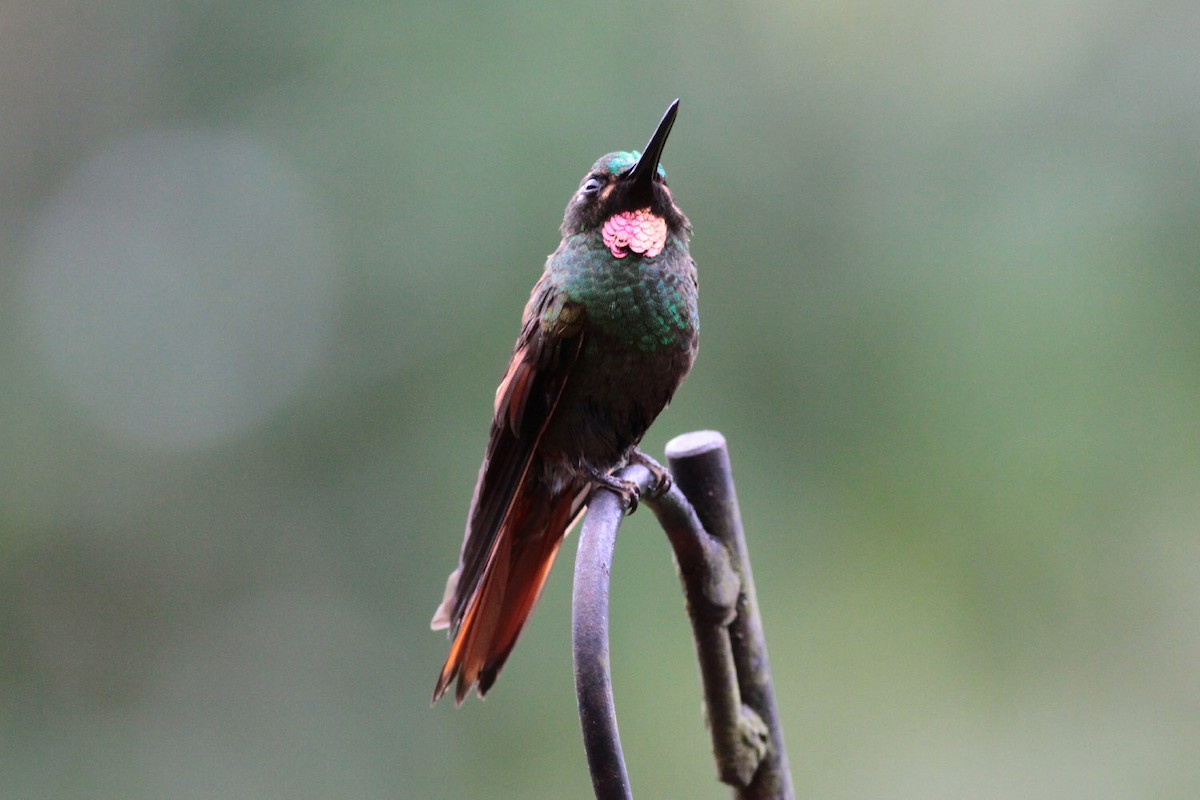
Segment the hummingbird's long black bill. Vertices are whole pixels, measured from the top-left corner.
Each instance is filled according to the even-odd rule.
[[[624,178],[634,185],[644,186],[648,191],[657,171],[660,159],[668,137],[676,117],[680,100],[676,99],[668,108],[638,161]]]

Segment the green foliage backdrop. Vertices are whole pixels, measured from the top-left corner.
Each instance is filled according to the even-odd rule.
[[[458,546],[495,386],[570,192],[599,153],[641,146],[671,98],[683,100],[664,164],[693,225],[702,289],[702,346],[696,370],[645,442],[652,453],[678,432],[716,427],[730,440],[795,777],[802,798],[1194,798],[1200,790],[1200,202],[1200,20],[1188,2],[965,4],[961,3],[363,4],[15,0],[0,15],[0,710],[2,798],[563,798],[589,795],[569,670],[569,542],[537,613],[487,703],[427,705],[446,642],[426,627]],[[664,538],[643,512],[624,526],[614,573],[614,672],[630,771],[639,797],[717,797],[683,604]]]

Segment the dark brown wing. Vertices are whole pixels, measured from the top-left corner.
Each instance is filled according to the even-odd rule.
[[[497,551],[497,539],[523,483],[538,477],[532,469],[538,444],[580,352],[584,337],[584,317],[582,307],[563,298],[544,276],[535,287],[525,311],[523,327],[505,375],[496,391],[492,424],[486,453],[476,484],[458,568],[449,578],[443,600],[431,624],[436,629],[450,627],[455,634]]]

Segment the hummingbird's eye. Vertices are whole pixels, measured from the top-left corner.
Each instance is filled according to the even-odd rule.
[[[582,188],[582,192],[587,195],[593,195],[597,193],[603,184],[600,178],[592,176],[588,178],[585,182]]]

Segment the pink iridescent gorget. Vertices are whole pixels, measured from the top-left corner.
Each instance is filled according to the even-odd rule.
[[[625,258],[630,252],[651,258],[659,254],[665,245],[667,230],[666,222],[646,208],[634,211],[627,211],[616,214],[605,222],[602,231],[603,241],[615,258]]]

